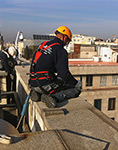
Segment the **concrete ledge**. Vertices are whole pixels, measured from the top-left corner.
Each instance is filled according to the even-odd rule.
[[[86,134],[78,133],[80,132],[75,132],[68,130],[48,130],[48,131],[22,134],[19,136],[11,136],[12,138],[12,144],[8,145],[6,145],[0,144],[0,148],[3,150],[15,150],[13,149],[22,150],[20,149],[26,150],[30,149],[31,150],[37,149],[44,150],[44,149],[49,150],[104,150],[110,149],[108,150],[117,150],[117,145],[116,145],[113,147],[112,147],[110,142],[103,139],[100,139],[93,136],[87,136]]]
[[[64,115],[65,114],[63,109],[44,109],[42,110],[43,112],[45,117],[59,115]]]
[[[7,74],[5,71],[1,71],[0,69],[0,77],[4,77],[8,75]]]

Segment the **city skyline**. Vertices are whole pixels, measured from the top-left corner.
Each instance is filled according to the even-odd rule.
[[[54,33],[54,32],[59,26],[64,25],[68,26],[72,31],[72,33],[77,34],[81,34],[90,36],[94,36],[100,38],[105,38],[103,39],[112,38],[114,34],[115,35],[118,36],[117,25],[118,27],[118,18],[117,14],[118,10],[117,8],[118,4],[118,0],[88,0],[72,0],[74,1],[68,0],[59,0],[61,1],[53,0],[49,0],[51,1],[45,0],[39,0],[41,1],[35,0],[1,0],[0,5],[0,31],[4,37],[5,42],[6,41],[15,41],[15,38],[18,31],[22,31],[24,35],[24,38],[32,38],[33,34],[47,34]]]

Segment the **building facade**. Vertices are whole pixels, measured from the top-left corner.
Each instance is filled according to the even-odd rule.
[[[71,71],[78,80],[79,78],[82,82],[82,92],[80,96],[87,100],[90,103],[107,115],[111,118],[118,122],[118,64],[116,63],[106,63],[101,62],[97,63],[93,62],[76,62],[76,64],[73,63],[75,62],[70,62],[71,67],[70,68]],[[74,65],[74,66],[71,65],[75,64]]]

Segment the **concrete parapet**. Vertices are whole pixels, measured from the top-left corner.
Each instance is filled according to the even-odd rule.
[[[4,71],[0,71],[0,90],[5,91],[6,91],[6,79],[7,73]]]

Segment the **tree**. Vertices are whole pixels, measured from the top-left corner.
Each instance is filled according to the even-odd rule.
[[[26,48],[24,50],[24,59],[25,57],[28,61],[29,57],[29,51],[30,51],[27,45]]]

